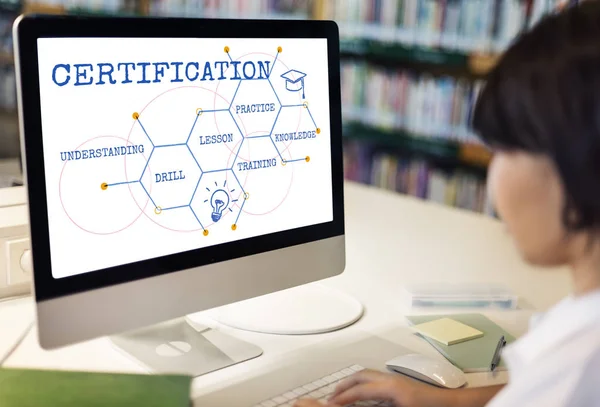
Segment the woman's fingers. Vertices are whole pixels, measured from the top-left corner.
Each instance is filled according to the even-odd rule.
[[[355,385],[344,391],[334,396],[329,402],[339,405],[345,405],[364,400],[377,400],[394,401],[396,390],[393,385],[393,381],[370,381],[372,382],[363,383]]]
[[[337,386],[331,399],[333,399],[336,395],[340,394],[357,385],[370,382],[374,382],[384,380],[387,376],[387,374],[380,372],[372,370],[363,370],[351,376],[344,380]]]

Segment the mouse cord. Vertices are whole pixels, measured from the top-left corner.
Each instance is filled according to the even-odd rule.
[[[16,350],[22,343],[28,334],[32,329],[34,325],[34,322],[31,322],[23,332],[18,338],[16,342],[14,344],[0,360],[0,367],[2,367],[9,358],[13,355]]]

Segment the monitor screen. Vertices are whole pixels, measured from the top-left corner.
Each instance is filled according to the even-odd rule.
[[[37,40],[43,150],[52,276],[57,279],[130,263],[332,221],[333,213],[327,39],[151,38],[41,38]]]

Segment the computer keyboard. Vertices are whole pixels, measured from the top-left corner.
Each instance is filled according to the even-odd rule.
[[[351,375],[365,369],[359,365],[353,365],[340,370],[288,391],[257,404],[253,407],[292,407],[297,400],[304,398],[311,398],[326,402],[333,393],[338,383]],[[350,406],[371,406],[392,407],[392,403],[379,401],[360,401]]]

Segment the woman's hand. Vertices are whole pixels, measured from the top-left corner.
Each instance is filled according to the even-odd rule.
[[[395,407],[420,407],[418,398],[418,394],[425,392],[436,391],[435,387],[422,383],[401,375],[370,370],[363,370],[343,381],[339,384],[330,400],[332,404],[336,404],[342,406],[364,400],[379,400],[391,402]]]
[[[435,396],[443,396],[439,392],[443,390],[397,374],[384,373],[371,370],[365,370],[351,376],[339,384],[329,402],[326,406],[344,406],[359,401],[374,400],[391,402],[396,407],[424,407],[430,405],[430,400],[435,400]],[[324,405],[314,400],[301,400],[296,403],[295,407],[321,407]]]
[[[360,401],[386,401],[397,407],[483,407],[502,389],[504,385],[486,387],[459,389],[452,390],[440,388],[397,374],[392,374],[369,370],[364,370],[348,378],[340,383],[328,403],[327,407],[340,407]],[[301,400],[294,407],[323,407],[322,403],[312,400]]]

